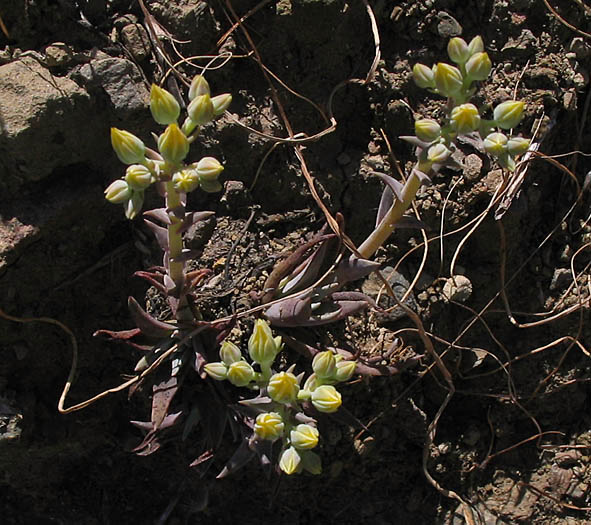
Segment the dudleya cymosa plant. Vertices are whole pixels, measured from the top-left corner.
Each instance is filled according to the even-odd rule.
[[[254,450],[265,442],[279,442],[280,446],[278,468],[288,475],[305,471],[315,474],[321,473],[320,457],[313,451],[319,440],[316,417],[320,413],[335,413],[341,405],[341,395],[334,385],[349,380],[355,371],[356,363],[330,351],[319,352],[314,358],[312,364],[313,373],[304,381],[304,373],[294,375],[295,364],[280,372],[272,368],[283,347],[281,337],[274,337],[268,323],[258,318],[248,342],[248,351],[252,364],[246,361],[238,347],[229,341],[222,343],[219,353],[221,361],[209,363],[204,367],[206,373],[216,381],[227,380],[235,386],[249,388],[255,397],[241,401],[241,405],[248,407],[256,413],[252,418],[253,432],[249,441],[249,448]]]

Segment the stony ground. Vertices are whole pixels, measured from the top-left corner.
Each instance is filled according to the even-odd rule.
[[[403,315],[361,314],[328,329],[289,329],[283,333],[312,344],[346,346],[376,357],[398,337],[403,345],[388,358],[393,365],[414,364],[393,377],[357,380],[343,389],[344,404],[363,426],[335,419],[323,423],[322,476],[267,479],[254,463],[227,479],[213,479],[235,446],[228,433],[208,471],[187,467],[198,452],[198,439],[174,440],[147,458],[130,453],[142,438],[128,420],[144,418],[150,406],[146,396],[114,395],[69,416],[58,415],[56,406],[70,366],[71,352],[67,335],[53,325],[0,322],[0,520],[6,524],[211,523],[454,523],[513,524],[587,523],[591,501],[590,332],[588,323],[590,216],[585,174],[591,169],[589,121],[591,50],[591,5],[583,0],[524,0],[371,2],[379,33],[381,57],[371,80],[363,84],[377,50],[365,3],[334,0],[281,0],[277,2],[148,1],[123,1],[18,0],[0,6],[0,307],[15,317],[53,317],[73,329],[81,354],[70,402],[82,401],[131,375],[138,355],[91,337],[96,330],[130,328],[126,299],[131,294],[158,312],[160,299],[130,274],[158,262],[158,250],[140,221],[126,222],[119,208],[103,202],[103,188],[123,172],[109,144],[109,126],[129,129],[149,142],[153,127],[147,107],[149,85],[167,73],[161,50],[174,61],[194,56],[178,70],[190,78],[216,54],[231,58],[207,75],[216,92],[233,92],[232,112],[205,131],[200,154],[213,154],[225,162],[223,194],[195,196],[190,207],[215,210],[217,216],[185,239],[203,254],[193,264],[214,269],[214,277],[202,298],[203,313],[214,318],[247,308],[277,259],[323,226],[323,214],[311,195],[292,145],[276,145],[272,137],[287,137],[286,117],[295,133],[321,134],[302,150],[320,197],[331,213],[342,212],[348,235],[358,244],[370,232],[382,188],[374,170],[397,175],[396,160],[404,171],[412,165],[412,150],[397,137],[411,133],[415,116],[441,116],[442,101],[415,86],[409,75],[413,64],[443,61],[449,37],[482,35],[494,65],[492,77],[477,97],[478,104],[494,104],[515,96],[528,102],[521,133],[540,141],[540,151],[556,159],[532,161],[522,179],[509,178],[490,159],[467,144],[458,159],[464,168],[442,171],[419,196],[415,207],[427,227],[428,246],[415,230],[399,230],[376,258],[392,270],[394,289],[412,290],[407,304],[417,312],[452,376],[455,392],[438,420],[434,442],[429,446],[429,431],[450,389],[439,372],[426,352],[412,320]],[[371,294],[380,287],[372,276],[357,287]],[[463,276],[461,290],[454,290],[451,274]],[[271,83],[261,64],[281,80]],[[244,27],[232,26],[242,16]]]

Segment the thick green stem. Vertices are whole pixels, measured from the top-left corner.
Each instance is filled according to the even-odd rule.
[[[363,243],[358,249],[363,259],[369,259],[384,243],[394,230],[398,222],[410,206],[416,195],[421,183],[418,177],[412,172],[402,191],[402,201],[396,200],[383,219],[377,227]]]

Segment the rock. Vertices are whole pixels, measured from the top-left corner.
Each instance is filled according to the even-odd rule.
[[[92,128],[93,114],[89,94],[70,79],[54,76],[34,59],[27,57],[0,67],[0,114],[2,118],[2,133],[0,137],[0,188],[8,193],[12,193],[24,183],[38,181],[48,176],[57,168],[81,162],[93,155],[96,131]]]
[[[74,61],[74,51],[68,46],[60,41],[47,46],[45,49],[45,57],[47,66],[50,67],[62,68],[71,65]]]
[[[569,49],[576,54],[575,55],[578,60],[585,60],[591,56],[591,46],[585,42],[582,37],[575,37],[571,42]]]
[[[397,304],[388,296],[382,282],[374,272],[366,279],[362,285],[362,292],[374,299],[380,297],[379,306],[383,308],[391,308]],[[395,297],[400,301],[410,286],[409,282],[403,275],[396,271],[391,267],[384,267],[381,271],[382,275],[387,279],[394,293]],[[378,318],[391,321],[397,320],[407,315],[402,307],[398,306],[385,315],[378,314]],[[404,304],[412,310],[416,312],[417,306],[414,294],[411,293],[406,299]]]
[[[149,92],[143,83],[141,75],[135,65],[127,59],[109,57],[92,60],[89,64],[85,64],[80,70],[77,77],[85,83],[88,89],[99,89],[104,90],[109,98],[114,110],[122,120],[126,120],[133,117],[137,112],[145,110],[149,102]]]
[[[522,58],[534,55],[538,47],[538,40],[529,29],[524,29],[517,38],[510,38],[508,42],[503,47],[501,51],[505,57]]]
[[[455,302],[464,303],[469,299],[472,293],[472,283],[468,278],[462,275],[456,275],[446,280],[443,289],[443,294],[446,300]]]
[[[148,35],[144,27],[136,23],[132,23],[124,26],[121,31],[121,37],[125,46],[128,50],[138,62],[141,62],[150,56],[151,52],[151,47]]]
[[[549,287],[551,291],[555,291],[564,288],[570,280],[572,278],[570,270],[566,268],[557,268],[554,273]]]
[[[464,170],[463,172],[466,179],[470,181],[474,181],[480,179],[481,171],[483,166],[483,162],[481,158],[476,154],[468,154],[464,159]]]
[[[459,22],[453,17],[447,13],[442,11],[437,14],[437,17],[439,20],[437,27],[437,31],[440,36],[445,39],[448,39],[462,34],[463,29]]]

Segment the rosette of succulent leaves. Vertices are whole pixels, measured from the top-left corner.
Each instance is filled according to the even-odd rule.
[[[523,101],[509,100],[501,103],[494,108],[491,119],[484,118],[479,109],[469,101],[476,91],[478,83],[486,80],[491,70],[491,60],[485,51],[482,38],[478,36],[467,43],[460,37],[451,38],[446,49],[453,64],[440,62],[431,67],[417,63],[413,68],[413,79],[418,86],[447,98],[445,116],[442,123],[430,118],[417,119],[415,123],[415,136],[400,137],[415,146],[417,161],[404,184],[386,174],[376,173],[385,184],[376,219],[375,228],[353,255],[347,257],[340,251],[340,261],[332,272],[320,278],[322,264],[336,235],[320,235],[294,252],[291,256],[277,266],[269,277],[262,295],[262,304],[272,303],[265,312],[266,318],[275,326],[314,326],[337,321],[371,306],[378,308],[370,298],[358,292],[340,291],[347,283],[362,278],[381,266],[370,259],[379,247],[385,242],[396,227],[422,227],[421,223],[406,213],[422,185],[430,185],[430,177],[446,166],[458,166],[451,156],[457,148],[456,140],[461,136],[481,150],[487,152],[505,169],[512,171],[516,168],[516,157],[526,152],[530,145],[530,140],[507,133],[518,125],[522,118],[525,105]]]
[[[328,350],[317,353],[312,362],[313,373],[304,380],[304,373],[294,375],[295,364],[283,371],[274,370],[275,361],[283,346],[281,336],[274,337],[266,320],[258,319],[248,342],[248,351],[252,364],[244,358],[239,347],[227,340],[222,344],[219,353],[220,361],[208,363],[204,368],[205,372],[216,381],[228,381],[235,386],[249,389],[255,397],[243,399],[234,409],[242,413],[251,433],[246,435],[244,441],[220,476],[230,469],[234,470],[251,459],[254,455],[258,455],[264,466],[278,465],[281,471],[289,475],[303,471],[315,474],[321,473],[320,456],[313,451],[319,443],[319,433],[316,419],[320,413],[335,413],[341,405],[341,395],[334,385],[350,379],[356,368],[356,363]]]

